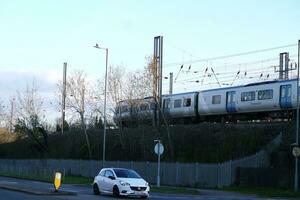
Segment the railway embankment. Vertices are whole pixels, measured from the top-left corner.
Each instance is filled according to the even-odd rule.
[[[265,147],[274,138],[281,132],[283,133],[283,141],[276,153],[272,153],[271,158],[275,166],[276,165],[293,162],[290,152],[290,144],[293,143],[293,138],[295,126],[294,122],[282,122],[278,123],[251,123],[229,124],[207,123],[187,125],[165,126],[157,128],[149,126],[142,126],[137,128],[115,129],[110,129],[107,131],[106,144],[106,156],[108,160],[153,161],[157,160],[153,150],[155,139],[161,139],[165,147],[165,152],[161,159],[168,162],[187,162],[214,163],[241,158],[254,153]],[[63,134],[59,133],[49,133],[47,143],[43,149],[38,146],[29,138],[16,139],[0,145],[0,158],[38,159],[42,158],[69,159],[89,159],[88,151],[83,132],[79,129],[71,128]],[[102,129],[89,129],[88,134],[90,139],[93,159],[101,159],[103,143],[103,133]]]

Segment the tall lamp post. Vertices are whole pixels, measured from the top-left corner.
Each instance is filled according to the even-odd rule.
[[[296,137],[295,148],[298,148],[299,151],[299,75],[300,53],[299,54],[300,48],[300,40],[298,40],[298,58],[297,75],[297,108],[296,113],[297,117],[296,122]],[[298,157],[300,155],[295,154],[295,169],[294,186],[294,191],[297,192],[298,190]]]
[[[107,91],[107,75],[108,59],[108,48],[106,48],[100,47],[96,42],[96,45],[94,47],[98,49],[101,49],[106,51],[106,61],[105,78],[105,84],[104,101],[104,126],[103,143],[103,151],[102,160],[103,158],[102,165],[103,169],[105,166],[105,158],[106,142],[106,107]]]

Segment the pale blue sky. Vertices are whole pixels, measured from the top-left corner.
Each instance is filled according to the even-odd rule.
[[[70,69],[74,68],[83,70],[90,75],[102,77],[105,69],[105,52],[91,47],[97,42],[105,47],[109,48],[109,65],[124,64],[129,70],[142,69],[145,65],[145,56],[151,55],[153,51],[153,37],[159,35],[164,36],[164,61],[166,74],[172,70],[176,75],[180,65],[168,66],[167,63],[179,62],[186,63],[190,60],[194,60],[211,57],[295,43],[300,39],[300,2],[296,0],[276,1],[277,0],[220,1],[212,0],[208,1],[192,0],[177,1],[173,0],[160,1],[156,0],[147,1],[137,0],[88,0],[84,1],[68,0],[0,0],[0,56],[0,72],[4,76],[0,82],[0,94],[7,94],[21,88],[32,75],[40,82],[39,86],[47,88],[58,79],[62,70],[62,62],[68,62]],[[280,50],[264,55],[254,55],[247,58],[237,58],[223,61],[219,63],[235,63],[277,57]],[[206,68],[200,63],[194,69],[202,71]],[[296,47],[288,50],[296,53]]]

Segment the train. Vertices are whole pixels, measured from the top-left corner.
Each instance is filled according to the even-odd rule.
[[[266,120],[270,121],[276,119],[291,120],[295,114],[297,103],[297,79],[291,79],[287,80],[275,80],[251,83],[243,85],[203,90],[188,92],[184,93],[163,95],[161,108],[158,108],[154,98],[150,97],[139,99],[124,100],[119,102],[113,118],[116,124],[126,127],[136,125],[139,123],[149,123],[153,122],[154,118],[158,111],[161,111],[163,119],[170,124],[181,123],[217,122],[234,122],[245,121]]]

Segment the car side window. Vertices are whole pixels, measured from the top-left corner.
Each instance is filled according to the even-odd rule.
[[[105,170],[102,170],[99,174],[100,176],[104,176],[105,174]]]
[[[114,177],[114,175],[111,170],[106,170],[105,173],[105,177],[109,178],[107,177],[112,176]]]

